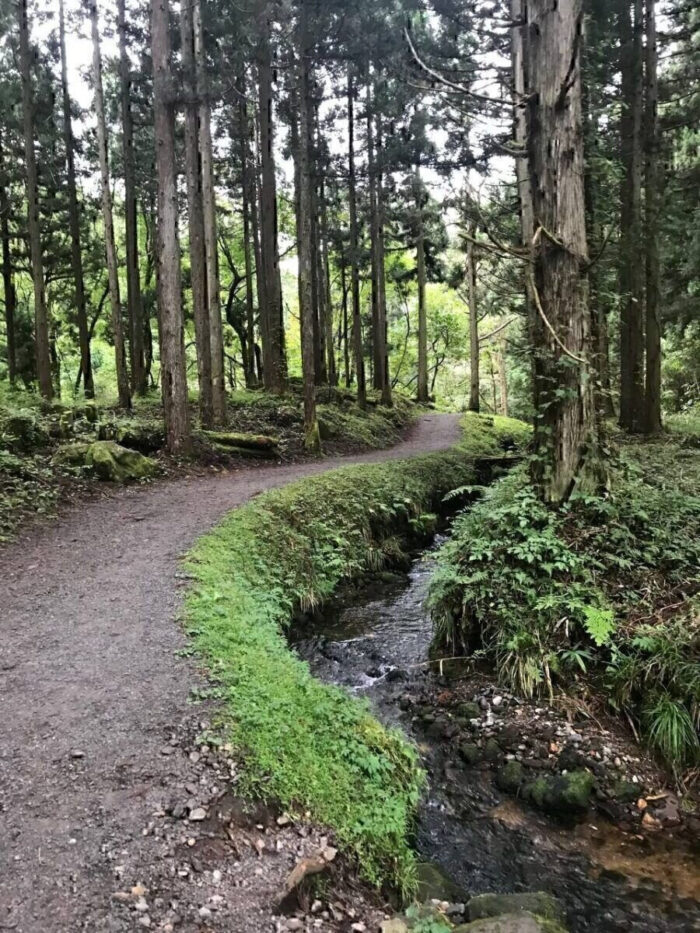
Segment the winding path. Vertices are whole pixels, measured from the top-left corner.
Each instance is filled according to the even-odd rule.
[[[116,887],[114,866],[136,846],[141,863],[160,857],[152,837],[142,831],[169,786],[187,779],[184,756],[165,754],[169,737],[187,715],[188,692],[199,682],[193,663],[177,655],[185,640],[176,620],[182,603],[177,561],[193,542],[228,511],[264,490],[344,464],[376,462],[449,447],[459,438],[458,416],[434,414],[422,417],[406,440],[392,449],[346,458],[285,466],[254,466],[229,474],[188,478],[159,485],[126,489],[106,498],[74,507],[56,523],[48,523],[0,553],[0,928],[25,933],[141,929],[120,925],[109,912],[109,899]]]

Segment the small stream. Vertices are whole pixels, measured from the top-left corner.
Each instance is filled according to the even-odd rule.
[[[573,825],[563,825],[498,792],[490,772],[456,766],[449,740],[430,737],[414,719],[407,698],[411,692],[443,680],[435,666],[426,664],[433,627],[423,604],[433,566],[430,552],[415,559],[408,573],[384,574],[344,593],[320,616],[294,629],[293,648],[308,661],[316,677],[367,697],[382,721],[399,725],[418,742],[430,782],[419,813],[415,841],[426,883],[425,896],[455,901],[486,892],[507,893],[546,890],[565,904],[571,933],[623,933],[683,933],[700,929],[700,873],[691,853],[672,837],[650,839],[624,833],[597,813]]]

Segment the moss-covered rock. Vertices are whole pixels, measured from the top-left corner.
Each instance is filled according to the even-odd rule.
[[[474,742],[462,742],[459,746],[459,754],[463,761],[469,766],[474,766],[480,762],[482,758],[482,752]]]
[[[519,761],[512,760],[499,770],[496,776],[496,783],[500,790],[512,794],[517,794],[520,789],[524,779],[524,771],[523,766]]]
[[[54,454],[52,458],[52,463],[56,466],[61,467],[65,466],[82,467],[86,466],[86,462],[88,451],[91,445],[87,442],[74,442],[61,445]]]
[[[588,810],[595,785],[595,778],[589,771],[580,770],[564,775],[546,778],[541,777],[524,787],[522,795],[538,808],[548,812],[563,814],[581,814]]]
[[[520,912],[482,919],[455,927],[451,933],[566,933],[565,928],[555,921],[540,918],[528,912]]]
[[[502,758],[503,752],[497,741],[493,738],[489,738],[486,742],[483,749],[483,756],[486,761],[495,762]]]
[[[98,441],[89,445],[86,457],[86,464],[100,480],[121,483],[135,482],[151,478],[157,474],[159,468],[155,462],[136,451],[121,446],[113,441]]]
[[[561,904],[551,895],[545,892],[523,892],[510,894],[483,894],[471,898],[468,904],[468,916],[471,921],[499,916],[505,914],[513,914],[527,912],[541,918],[561,922],[565,921],[565,913]]]
[[[28,453],[47,446],[50,442],[49,434],[39,422],[33,413],[29,411],[18,411],[5,416],[0,423],[0,442],[15,453]]]
[[[636,801],[640,795],[640,786],[630,781],[619,779],[612,788],[614,799],[620,803],[630,803]]]
[[[98,432],[98,439],[115,441],[120,445],[145,455],[153,454],[165,445],[165,434],[163,424],[158,421],[107,421],[99,425]]]
[[[479,719],[481,716],[481,711],[478,704],[472,701],[468,701],[461,704],[456,711],[458,718],[465,720]]]
[[[418,885],[418,901],[426,903],[433,900],[442,901],[462,902],[466,900],[466,894],[437,864],[430,862],[423,862],[416,866]]]

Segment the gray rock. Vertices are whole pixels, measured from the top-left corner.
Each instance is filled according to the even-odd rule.
[[[472,897],[468,904],[468,916],[471,921],[495,917],[505,914],[510,915],[522,912],[527,912],[547,920],[562,922],[566,917],[562,906],[553,896],[545,892],[524,892],[512,894],[485,894]]]

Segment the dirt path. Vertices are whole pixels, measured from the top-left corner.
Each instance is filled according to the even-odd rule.
[[[189,916],[171,902],[184,883],[175,870],[173,856],[177,840],[151,825],[174,790],[207,782],[200,770],[171,738],[193,727],[188,695],[199,680],[193,664],[176,653],[185,645],[177,620],[182,588],[177,578],[178,561],[187,548],[229,510],[263,490],[346,463],[374,462],[450,447],[459,435],[457,416],[431,415],[421,418],[408,439],[390,450],[310,464],[246,468],[231,474],[190,478],[157,486],[126,489],[111,497],[79,506],[0,553],[0,928],[26,933],[144,929],[202,930],[207,929],[252,930],[241,891],[241,910]],[[161,904],[124,910],[112,893],[149,875],[158,876]],[[273,929],[263,912],[258,929]]]

